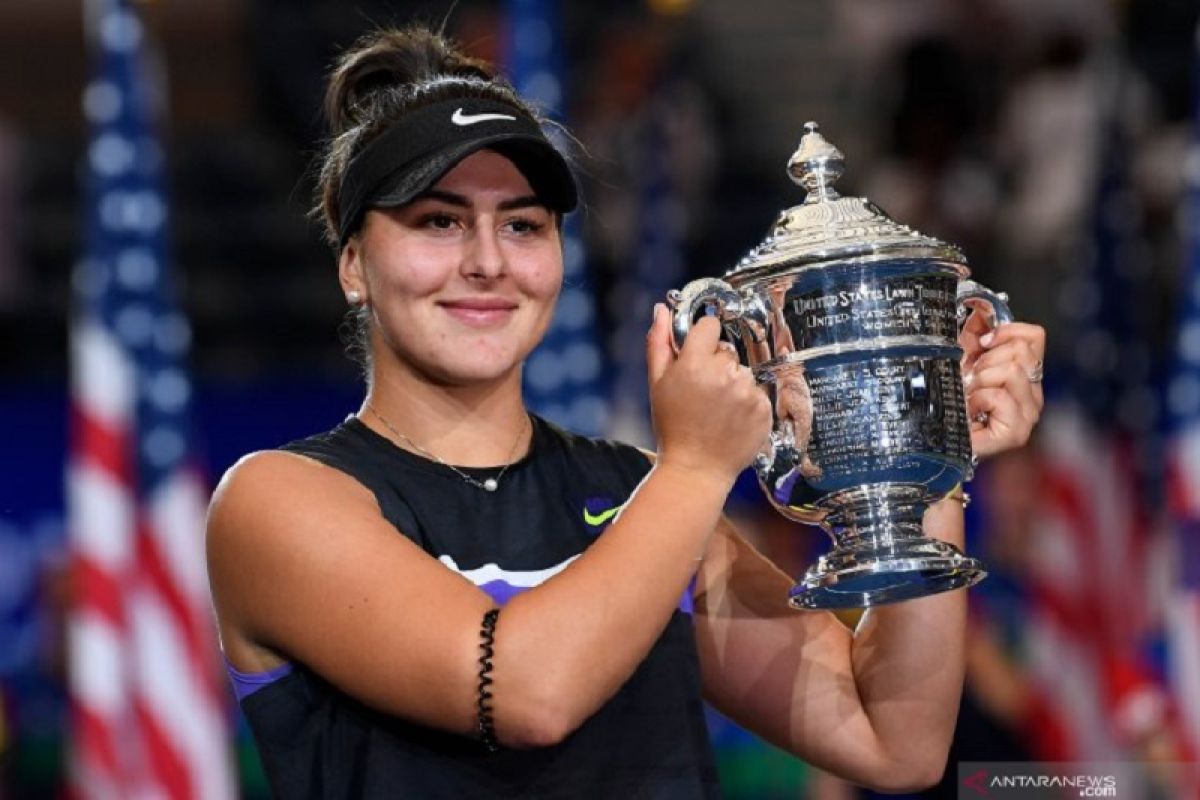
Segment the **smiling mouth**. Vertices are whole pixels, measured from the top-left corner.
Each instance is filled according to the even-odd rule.
[[[456,320],[472,327],[486,327],[507,321],[518,306],[508,301],[464,301],[462,302],[445,302],[438,304],[444,309]]]

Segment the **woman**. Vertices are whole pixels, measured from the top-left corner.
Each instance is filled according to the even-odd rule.
[[[665,309],[657,306],[646,346],[658,456],[569,434],[525,411],[520,366],[547,329],[562,278],[561,221],[576,203],[574,179],[527,106],[485,65],[466,58],[437,36],[416,29],[368,35],[341,57],[326,98],[333,133],[321,176],[321,208],[338,256],[339,281],[364,330],[369,389],[359,413],[328,433],[242,459],[224,478],[213,500],[209,526],[209,567],[225,654],[273,787],[283,797],[706,797],[719,792],[703,719],[702,698],[752,730],[809,761],[862,784],[896,790],[935,782],[942,770],[962,681],[963,591],[871,611],[854,635],[828,614],[792,612],[782,601],[792,581],[749,547],[720,515],[725,497],[770,430],[771,410],[752,377],[720,343],[717,324],[702,319],[675,358]],[[1021,445],[1039,414],[1041,395],[1028,376],[1042,358],[1041,329],[1013,324],[996,333],[974,367],[973,408],[991,416],[972,438],[979,453]],[[961,504],[949,499],[929,511],[928,533],[962,546]]]

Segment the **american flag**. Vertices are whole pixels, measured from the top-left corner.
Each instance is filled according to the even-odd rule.
[[[1180,286],[1181,307],[1177,325],[1174,367],[1167,394],[1169,417],[1168,475],[1170,503],[1174,525],[1174,562],[1178,570],[1172,582],[1167,604],[1168,667],[1186,749],[1194,761],[1200,753],[1200,101],[1195,113],[1193,140],[1186,166],[1188,189],[1186,201],[1186,266]],[[1200,776],[1193,774],[1193,797],[1200,796]],[[1200,77],[1200,55],[1198,51],[1195,72]],[[1196,95],[1200,99],[1200,83]]]
[[[1163,723],[1166,702],[1144,650],[1154,631],[1150,573],[1157,542],[1145,492],[1155,457],[1152,449],[1158,409],[1149,344],[1144,256],[1137,247],[1136,210],[1128,185],[1121,133],[1113,123],[1097,177],[1090,228],[1081,239],[1077,278],[1064,286],[1062,307],[1068,312],[1069,357],[1048,374],[1061,379],[1059,395],[1049,400],[1039,436],[1045,474],[1043,512],[1029,540],[1032,611],[1026,622],[1026,654],[1035,703],[1030,732],[1036,756],[1048,761],[1099,761],[1135,758],[1137,744]]]
[[[188,321],[174,306],[166,243],[167,205],[163,179],[163,152],[151,124],[152,95],[144,60],[145,28],[128,0],[87,0],[84,22],[96,65],[82,99],[88,123],[85,251],[75,271],[71,338],[71,446],[67,465],[68,519],[75,596],[68,626],[72,727],[71,790],[83,798],[226,798],[235,793],[228,755],[226,703],[214,674],[216,648],[205,571],[203,520],[207,493],[189,458],[188,415],[191,386],[184,368],[190,339]]]
[[[579,211],[568,218],[562,231],[564,272],[563,286],[549,331],[540,346],[528,358],[523,373],[525,392],[532,409],[564,427],[586,435],[600,435],[607,429],[609,412],[605,384],[606,364],[596,329],[597,308],[589,279]],[[510,18],[507,67],[516,90],[553,120],[558,119],[563,105],[564,93],[559,12],[562,4],[548,0],[509,0],[507,7]],[[553,126],[546,132],[563,152],[572,151],[561,130]]]

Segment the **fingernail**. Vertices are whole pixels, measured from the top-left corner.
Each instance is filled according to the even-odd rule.
[[[995,337],[995,332],[989,332],[980,338],[980,343],[983,347],[987,347],[991,345]]]
[[[662,303],[655,303],[653,309],[653,317],[655,321],[657,321],[664,306]]]

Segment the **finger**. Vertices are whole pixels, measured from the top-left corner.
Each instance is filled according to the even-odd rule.
[[[963,325],[961,332],[978,337],[982,336],[991,330],[993,326],[991,322],[990,316],[985,310],[978,308],[973,308]]]
[[[717,348],[714,355],[715,358],[726,363],[727,367],[731,370],[736,371],[742,364],[735,346],[732,343],[722,340],[717,343]]]
[[[736,358],[738,357],[737,348],[732,342],[726,340],[722,340],[717,343],[718,352],[721,352],[729,354]]]
[[[967,400],[967,407],[973,444],[980,433],[987,433],[987,441],[992,441],[1005,432],[1014,429],[1020,424],[1021,416],[1015,400],[1002,389],[990,388],[980,391]]]
[[[651,386],[658,382],[674,359],[674,354],[670,338],[672,334],[670,323],[671,315],[663,304],[659,303],[654,305],[653,322],[647,335],[646,348],[646,357],[648,382]]]
[[[774,426],[774,410],[767,393],[756,385],[755,389],[758,395],[755,408],[755,423],[761,423],[764,427],[764,440],[769,442],[769,435]]]
[[[983,354],[976,362],[971,373],[964,375],[964,387],[968,388],[975,385],[976,374],[982,371],[1002,367],[1014,363],[1031,387],[1031,394],[1036,404],[1036,408],[1039,413],[1044,406],[1044,396],[1040,377],[1042,362],[1035,351],[1033,343],[1023,338],[1009,341],[997,346]]]
[[[714,316],[705,316],[693,325],[686,338],[679,354],[681,359],[693,360],[698,356],[708,356],[716,351],[722,330],[719,319]]]
[[[980,343],[980,338],[990,331],[991,326],[985,314],[979,310],[975,310],[968,316],[959,333],[958,342],[964,351],[962,362],[965,368],[971,366],[983,351],[983,347]]]
[[[735,368],[732,390],[736,394],[749,399],[755,410],[755,414],[765,412],[768,419],[772,418],[772,405],[769,397],[755,377],[752,368],[739,364]],[[756,421],[753,416],[747,421],[752,423]]]
[[[1006,390],[998,388],[985,388],[975,393],[968,401],[968,412],[971,417],[971,443],[974,454],[981,457],[992,455],[1024,445],[1029,439],[1033,426],[1024,416],[1015,400]],[[986,422],[979,421],[982,414]]]
[[[1039,359],[1031,342],[1025,339],[1015,339],[992,347],[984,351],[976,361],[975,368],[980,369],[995,366],[1014,361],[1031,369],[1038,363]]]
[[[750,367],[741,364],[735,361],[731,369],[734,377],[735,385],[740,391],[752,391],[761,393],[752,371]]]
[[[1028,343],[1038,360],[1044,359],[1046,339],[1045,329],[1038,325],[1027,323],[1013,322],[999,326],[988,335],[981,337],[980,342],[985,349],[991,350],[1010,342],[1021,341]]]
[[[1029,381],[1027,374],[1019,364],[1012,360],[1001,365],[981,370],[977,369],[974,374],[974,379],[971,384],[971,394],[986,389],[1002,389],[1012,397],[1024,419],[1032,425],[1039,417],[1040,407],[1035,392],[1036,385]]]

